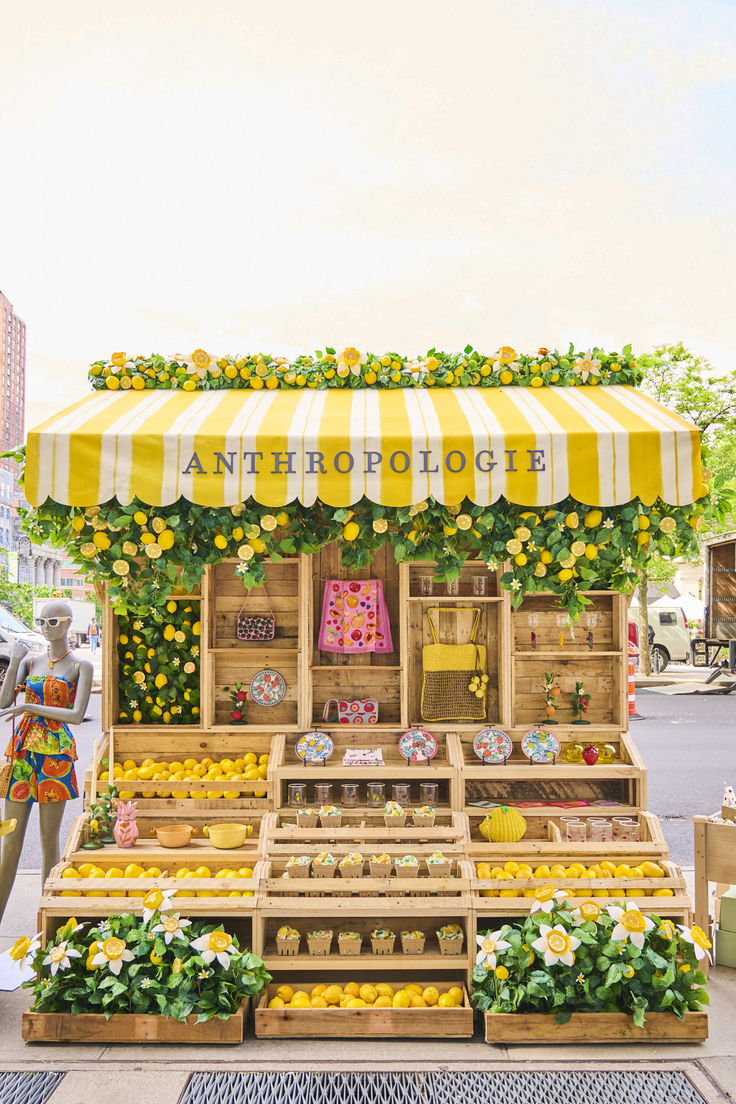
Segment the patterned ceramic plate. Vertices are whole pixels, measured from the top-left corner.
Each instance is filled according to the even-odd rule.
[[[282,701],[286,691],[286,684],[282,675],[277,671],[270,669],[263,669],[254,675],[250,684],[250,694],[254,703],[261,706],[273,706]]]
[[[437,742],[435,738],[429,731],[417,728],[413,728],[404,732],[399,739],[399,749],[403,758],[412,762],[424,762],[433,759],[437,753]]]
[[[307,763],[323,762],[330,758],[334,751],[334,742],[328,733],[314,730],[303,734],[296,743],[296,754],[303,761]]]
[[[522,738],[521,747],[524,754],[533,762],[543,763],[551,761],[559,755],[560,745],[558,738],[553,734],[541,728],[535,728],[528,731]]]
[[[490,727],[482,729],[476,736],[473,743],[473,747],[478,758],[488,763],[502,762],[511,755],[513,747],[512,741],[508,734],[501,729]]]

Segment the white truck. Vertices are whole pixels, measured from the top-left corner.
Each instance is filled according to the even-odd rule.
[[[64,598],[58,599],[67,603],[72,609],[73,617],[70,629],[75,632],[78,644],[88,642],[87,635],[88,626],[95,613],[95,602],[74,599]],[[55,600],[48,598],[36,598],[33,603],[34,619],[39,616],[40,610],[47,602]]]

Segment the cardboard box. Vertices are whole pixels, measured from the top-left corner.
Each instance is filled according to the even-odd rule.
[[[716,932],[715,959],[717,965],[721,965],[733,968],[736,968],[736,933],[724,930],[719,927]]]

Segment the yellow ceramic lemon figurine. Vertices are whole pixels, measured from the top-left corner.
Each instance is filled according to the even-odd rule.
[[[525,836],[526,829],[526,821],[517,809],[503,805],[493,810],[486,819],[489,821],[489,839],[495,842],[516,842]]]

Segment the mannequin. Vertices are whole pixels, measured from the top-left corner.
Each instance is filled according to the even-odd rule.
[[[69,648],[68,633],[72,618],[71,608],[64,601],[50,601],[43,606],[35,624],[48,643],[46,654],[31,656],[23,643],[16,641],[11,652],[8,670],[0,691],[0,721],[20,718],[6,753],[9,760],[14,745],[13,774],[5,805],[5,818],[16,820],[16,829],[2,840],[0,855],[0,920],[3,915],[16,874],[23,843],[33,804],[38,803],[42,852],[42,885],[59,858],[59,836],[65,801],[79,796],[74,765],[77,756],[74,738],[67,726],[82,723],[89,701],[93,676],[93,664],[76,659]],[[25,689],[25,703],[9,707],[18,689]]]

